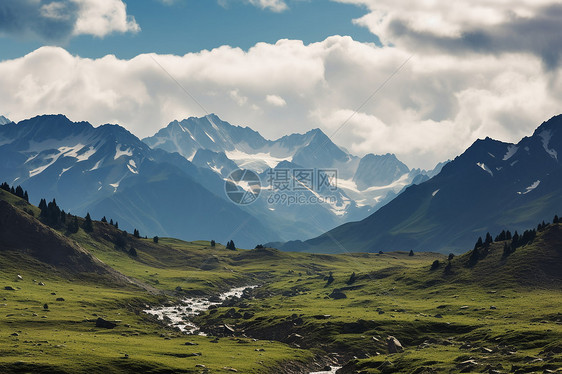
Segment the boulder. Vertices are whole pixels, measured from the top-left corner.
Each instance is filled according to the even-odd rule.
[[[398,339],[393,336],[388,336],[386,340],[387,344],[388,350],[390,354],[403,352],[403,347],[399,341]]]
[[[347,297],[345,293],[338,289],[334,289],[332,293],[329,296],[330,298],[338,300],[339,299],[346,299]]]
[[[96,327],[101,328],[112,329],[116,327],[118,325],[110,321],[108,321],[100,317],[96,321]]]

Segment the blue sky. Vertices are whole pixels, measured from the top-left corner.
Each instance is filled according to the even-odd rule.
[[[174,54],[178,55],[227,45],[247,49],[259,42],[274,43],[280,39],[297,39],[308,43],[321,41],[332,35],[349,35],[356,41],[378,43],[378,38],[366,28],[355,24],[351,21],[362,16],[368,11],[364,7],[325,0],[299,0],[287,2],[288,9],[282,12],[278,12],[253,6],[242,1],[231,1],[224,6],[213,0],[177,0],[172,4],[166,4],[159,0],[127,0],[127,13],[135,18],[142,30],[137,33],[114,33],[101,38],[89,35],[80,35],[68,41],[46,42],[27,37],[14,38],[9,36],[0,37],[1,60],[20,57],[44,45],[60,45],[73,54],[83,57],[94,58],[112,54],[120,58],[129,59],[142,53]]]

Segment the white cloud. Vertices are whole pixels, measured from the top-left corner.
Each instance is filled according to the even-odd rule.
[[[277,107],[285,107],[287,104],[285,100],[281,97],[277,95],[267,95],[266,98],[267,103]]]
[[[433,0],[429,1],[411,0],[398,1],[392,0],[331,0],[338,2],[365,6],[369,13],[353,22],[366,27],[386,45],[393,45],[423,54],[437,53],[456,54],[497,54],[519,52],[524,52],[540,56],[547,67],[553,68],[559,64],[562,58],[562,40],[559,36],[560,22],[562,15],[562,2],[558,0],[501,0],[497,1],[481,0]]]
[[[103,37],[114,32],[122,32],[120,33],[130,32],[134,33],[140,31],[140,27],[136,22],[133,16],[127,15],[126,6],[121,0],[69,0],[78,5],[78,16],[74,30],[75,35],[85,34],[99,37]]]
[[[289,8],[285,0],[242,0],[243,2],[257,7],[262,9],[271,11],[279,13],[289,9]],[[241,1],[239,0],[218,0],[219,4],[224,7],[227,7],[230,2],[235,1]]]
[[[226,46],[183,56],[163,55],[140,55],[128,61],[109,56],[99,59],[85,59],[71,55],[62,48],[44,47],[22,58],[0,62],[0,87],[10,87],[0,91],[0,112],[13,120],[19,120],[43,113],[64,113],[74,120],[87,120],[94,124],[119,123],[141,137],[150,136],[172,120],[207,114],[154,62],[153,57],[205,108],[233,124],[250,126],[270,138],[319,127],[329,135],[333,134],[397,67],[410,56],[410,51],[401,48],[383,47],[356,42],[349,37],[333,36],[321,42],[305,45],[300,41],[282,40],[274,44],[259,43],[248,51]],[[458,155],[477,138],[489,136],[508,141],[515,141],[531,132],[543,121],[558,113],[562,105],[561,70],[545,70],[539,57],[526,53],[494,55],[457,56],[434,53],[429,55],[417,55],[334,136],[334,142],[358,154],[394,152],[411,167],[432,167],[435,163]]]
[[[0,5],[0,36],[6,35],[36,39],[53,43],[64,43],[73,36],[82,35],[92,35],[98,37],[102,37],[115,32],[137,32],[141,29],[133,17],[127,14],[125,3],[121,0],[57,0],[46,3],[38,0],[1,0]]]

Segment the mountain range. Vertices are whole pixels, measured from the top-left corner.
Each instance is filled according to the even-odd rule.
[[[410,170],[393,155],[357,157],[337,146],[319,128],[303,134],[292,134],[273,141],[266,139],[250,128],[234,126],[213,115],[172,122],[152,137],[141,140],[118,125],[93,126],[86,122],[73,122],[62,115],[45,115],[14,123],[2,116],[0,130],[0,177],[9,183],[22,185],[34,200],[56,198],[59,205],[75,214],[84,215],[88,212],[98,219],[104,216],[116,220],[127,230],[139,229],[143,235],[172,236],[188,240],[203,239],[222,241],[233,239],[239,246],[250,247],[268,241],[283,241],[316,236],[343,223],[364,218],[377,209],[414,181],[429,178],[435,171]],[[302,190],[297,195],[322,201],[312,204],[271,204],[267,198],[273,194],[267,175],[281,169],[305,169],[329,168],[337,170],[337,188],[331,191]],[[225,178],[237,168],[250,169],[259,174],[262,182],[262,196],[254,204],[245,206],[232,204],[224,192]]]
[[[537,222],[550,219],[562,209],[562,166],[559,159],[562,155],[562,114],[542,124],[531,137],[526,137],[516,144],[506,143],[488,138],[476,141],[461,155],[443,167],[441,172],[425,182],[411,186],[393,200],[370,216],[360,221],[345,224],[311,240],[275,244],[282,249],[329,252],[356,251],[428,250],[445,252],[462,252],[472,248],[478,237],[490,232],[494,235],[507,228],[522,230],[530,228]]]

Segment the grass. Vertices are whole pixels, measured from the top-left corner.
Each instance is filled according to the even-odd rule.
[[[67,269],[57,269],[17,252],[0,251],[0,372],[116,372],[218,372],[227,372],[229,367],[245,373],[294,372],[289,367],[300,367],[318,357],[326,361],[331,356],[348,363],[347,372],[417,372],[498,369],[502,372],[522,372],[554,370],[562,366],[562,328],[560,275],[562,238],[560,225],[550,227],[530,245],[519,249],[507,258],[502,257],[503,243],[494,243],[487,254],[473,267],[467,267],[468,254],[452,260],[452,275],[444,274],[445,256],[422,252],[409,257],[406,253],[329,255],[280,252],[272,249],[228,251],[220,243],[213,249],[208,242],[186,242],[162,237],[157,244],[150,239],[136,239],[129,235],[125,248],[116,248],[113,238],[121,233],[110,225],[96,222],[93,233],[80,232],[68,236],[106,264],[136,281],[141,286],[112,284],[102,277],[84,276]],[[142,312],[147,306],[173,302],[186,295],[212,295],[235,286],[259,284],[252,298],[199,315],[195,321],[206,330],[227,323],[249,337],[221,337],[216,344],[211,337],[186,336],[170,329]],[[404,353],[388,354],[385,340],[389,335],[396,336],[405,348]],[[120,321],[114,330],[100,330],[94,326],[97,317]],[[3,194],[1,198],[23,209],[31,209],[37,217],[37,210]],[[336,289],[341,289],[347,298],[337,300],[328,297]],[[435,271],[428,270],[435,259],[443,264]],[[230,308],[249,318],[232,318]],[[353,271],[358,279],[352,284],[347,284]],[[129,247],[135,247],[138,256],[128,255]],[[330,285],[326,280],[331,272],[335,279]],[[468,368],[467,360],[475,360],[476,366]],[[198,345],[186,346],[188,340]],[[16,291],[4,290],[9,285]]]

